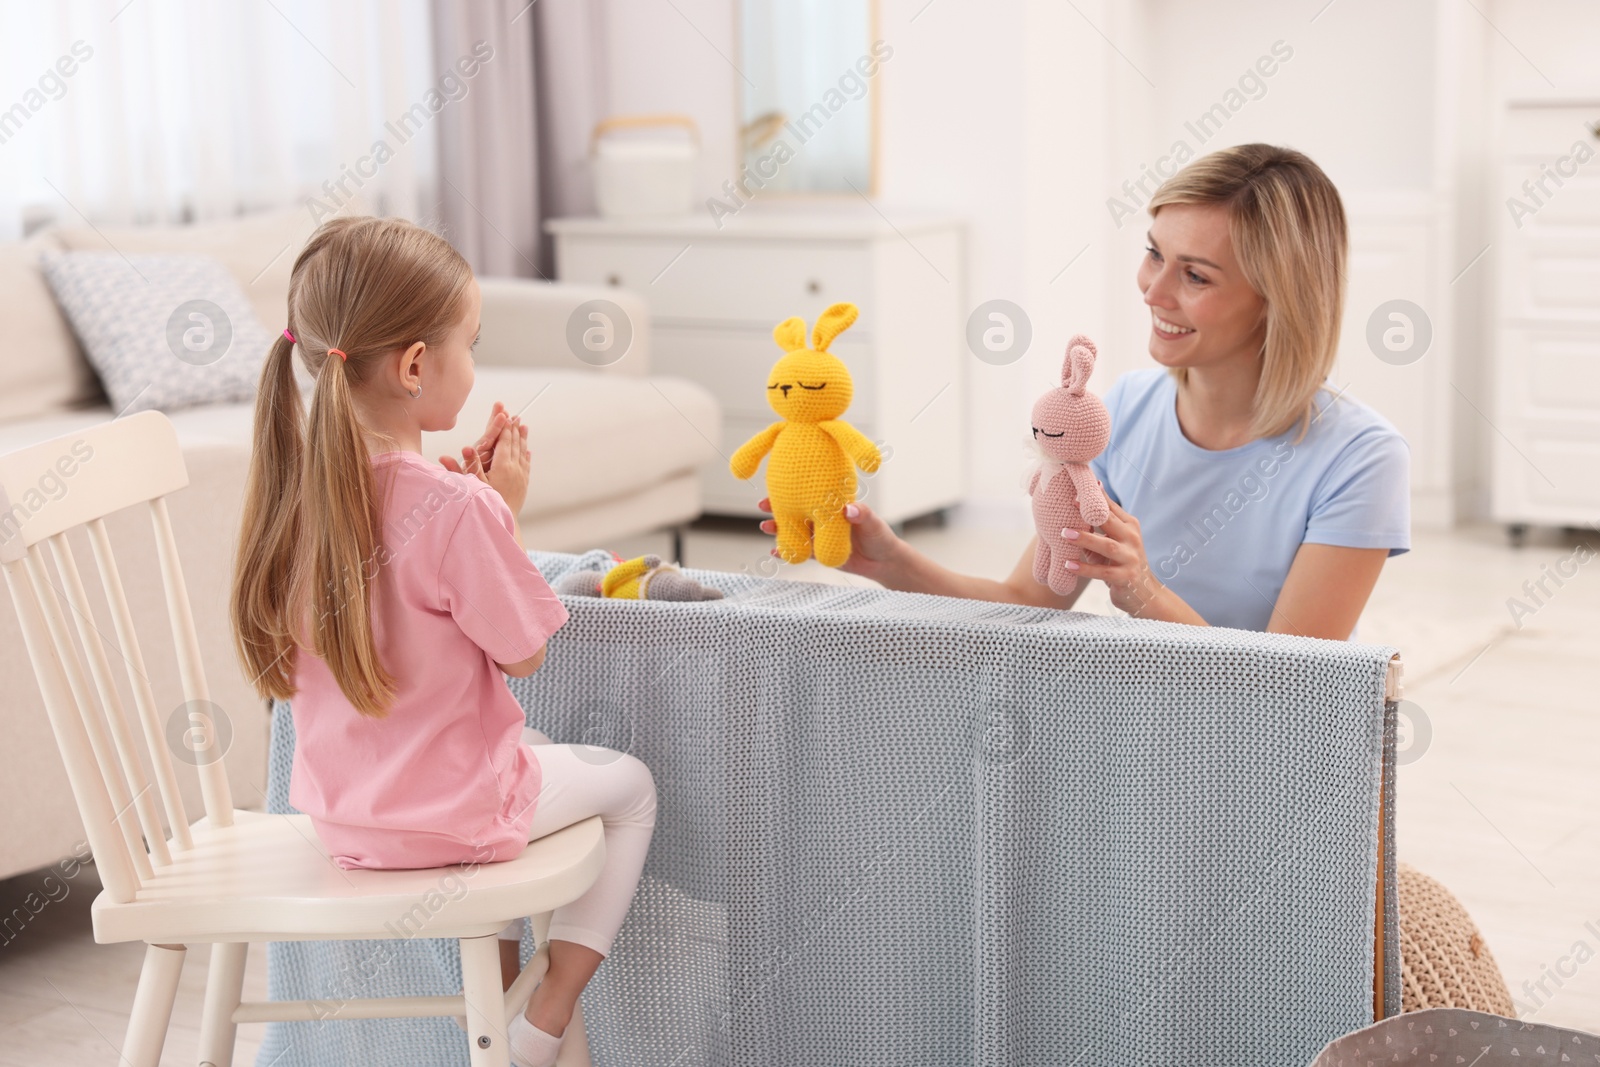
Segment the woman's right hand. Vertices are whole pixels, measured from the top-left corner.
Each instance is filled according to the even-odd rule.
[[[905,544],[894,532],[888,523],[874,513],[869,506],[858,501],[845,507],[845,517],[851,526],[852,548],[850,555],[840,570],[889,585],[888,575],[898,564]],[[763,532],[776,535],[776,520],[766,519],[759,524]],[[760,510],[770,514],[772,510],[769,498],[762,498],[757,505]],[[775,547],[770,553],[775,557],[779,555]]]

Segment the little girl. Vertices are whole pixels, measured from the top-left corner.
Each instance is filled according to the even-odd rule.
[[[521,1067],[552,1065],[578,996],[610,949],[637,886],[655,823],[656,795],[650,771],[636,758],[565,745],[523,743],[524,715],[501,674],[531,675],[568,614],[524,552],[516,519],[526,495],[529,466],[526,427],[497,404],[480,447],[434,465],[420,454],[422,432],[450,430],[472,387],[481,294],[469,266],[445,240],[406,221],[366,217],[331,220],[314,234],[292,268],[288,327],[267,356],[256,406],[254,443],[231,606],[237,648],[259,693],[291,702],[297,743],[289,794],[341,868],[419,868],[512,859],[532,840],[596,814],[602,817],[607,858],[595,886],[551,917],[548,973],[509,1032],[512,1058]],[[307,419],[291,365],[295,346],[315,384]],[[519,921],[503,934],[514,970]]]

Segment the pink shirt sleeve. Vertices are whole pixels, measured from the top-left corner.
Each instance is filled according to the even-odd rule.
[[[438,599],[462,630],[498,664],[513,664],[531,658],[568,619],[567,611],[516,540],[513,514],[501,496],[492,490],[473,493],[446,545],[438,576]]]

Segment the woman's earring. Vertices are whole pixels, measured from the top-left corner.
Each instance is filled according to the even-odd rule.
[[[420,398],[421,392],[420,382],[417,389],[417,390],[409,395],[414,399]]]

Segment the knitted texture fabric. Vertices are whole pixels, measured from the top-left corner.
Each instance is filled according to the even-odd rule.
[[[573,597],[541,670],[509,683],[532,725],[556,741],[632,753],[653,771],[661,806],[647,864],[622,931],[583,999],[594,1067],[823,1067],[883,1062],[938,1067],[1125,1067],[1128,1063],[1216,1067],[1277,1067],[1308,1062],[1328,1041],[1370,1022],[1373,1003],[1374,891],[1379,853],[1393,856],[1379,829],[1379,780],[1387,759],[1384,681],[1391,648],[690,569],[726,598],[697,604]],[[453,943],[409,941],[271,945],[270,994],[326,1000],[393,993],[453,995],[461,986]],[[271,1024],[258,1067],[466,1066],[466,1044],[450,1019]],[[271,747],[269,808],[285,810],[294,738],[280,706]],[[552,585],[585,557],[533,552],[532,559]]]
[[[1060,386],[1039,397],[1032,410],[1032,440],[1047,462],[1028,485],[1038,537],[1034,565],[1034,579],[1059,594],[1071,593],[1078,579],[1065,563],[1082,559],[1081,545],[1061,535],[1064,528],[1086,531],[1107,521],[1110,509],[1103,491],[1088,464],[1104,450],[1110,439],[1110,416],[1103,402],[1086,388],[1098,352],[1090,338],[1081,334],[1072,337],[1063,364]]]
[[[859,312],[854,304],[840,303],[829,306],[817,320],[811,349],[807,347],[804,320],[792,317],[775,327],[774,338],[786,354],[774,365],[767,388],[768,403],[783,420],[771,425],[737,449],[730,461],[731,472],[740,479],[753,478],[763,457],[767,457],[766,486],[777,530],[776,545],[780,558],[790,563],[801,563],[813,556],[827,566],[840,566],[851,551],[851,529],[843,513],[857,494],[856,467],[868,473],[876,472],[883,458],[875,445],[842,418],[853,396],[853,380],[844,363],[827,351],[833,339],[855,321]]]
[[[1365,1067],[1403,1065],[1439,1067],[1575,1067],[1600,1061],[1600,1035],[1475,1011],[1437,1008],[1394,1016],[1330,1042],[1308,1067]]]
[[[1486,943],[1462,904],[1438,881],[1403,863],[1398,872],[1399,924],[1403,980],[1403,1011],[1409,1012],[1430,1008],[1457,1008],[1508,1016],[1515,1014],[1511,996],[1502,975]]]

